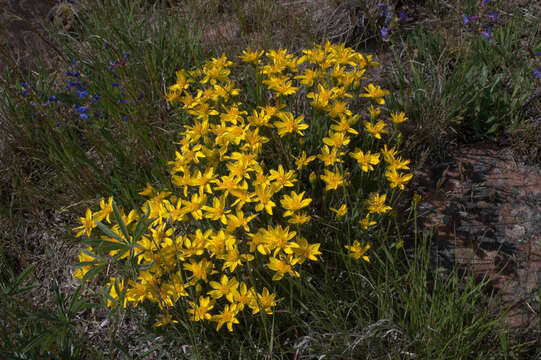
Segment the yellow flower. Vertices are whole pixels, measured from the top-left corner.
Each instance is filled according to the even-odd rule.
[[[202,260],[198,262],[192,258],[189,263],[183,263],[183,269],[192,272],[192,275],[187,278],[193,285],[200,280],[206,282],[208,281],[207,276],[212,271],[213,267],[213,263],[209,261],[205,258],[201,259]]]
[[[295,182],[297,181],[295,172],[294,170],[290,170],[286,172],[281,164],[278,166],[278,170],[271,169],[270,172],[269,180],[274,182],[278,185],[280,189],[285,186],[286,187],[293,187]]]
[[[265,182],[257,185],[256,186],[254,191],[255,197],[254,201],[258,202],[255,208],[256,211],[261,211],[264,209],[269,215],[273,215],[272,208],[276,205],[271,199],[276,191],[275,187]]]
[[[313,92],[309,92],[306,96],[308,99],[312,99],[311,105],[316,108],[322,109],[325,108],[329,103],[330,98],[331,100],[331,91],[323,86],[322,84],[318,84],[318,91],[317,93]]]
[[[369,214],[367,214],[363,219],[359,221],[359,223],[364,230],[368,230],[369,227],[375,225],[376,223],[376,221],[371,221],[369,218]]]
[[[381,134],[389,132],[385,129],[385,123],[381,120],[376,123],[377,124],[372,124],[371,122],[365,121],[364,123],[366,131],[373,135],[376,139],[381,139]]]
[[[182,210],[185,214],[190,214],[193,218],[200,221],[203,217],[202,207],[206,204],[207,199],[206,195],[193,194],[190,201],[188,200],[182,200],[182,203],[184,206]]]
[[[240,282],[238,294],[234,299],[234,300],[238,307],[239,311],[243,310],[245,306],[250,306],[248,305],[254,301],[255,301],[255,292],[253,288],[248,289],[246,283],[242,282]]]
[[[288,241],[295,237],[296,233],[295,231],[289,231],[289,226],[282,228],[281,224],[273,228],[269,225],[267,229],[264,232],[264,240],[271,251],[273,250],[273,256],[276,257],[278,253],[282,251],[283,253],[288,254],[292,254],[295,247],[299,247],[297,243]]]
[[[204,217],[215,221],[221,221],[224,225],[227,224],[227,219],[226,215],[232,211],[225,209],[226,205],[226,196],[225,194],[220,197],[213,197],[213,203],[212,207],[204,205],[201,209],[205,212]]]
[[[350,156],[357,160],[363,172],[366,172],[374,170],[374,167],[371,165],[376,165],[380,163],[379,153],[371,154],[369,150],[366,154],[361,150],[356,147],[355,151],[350,153]]]
[[[229,302],[233,302],[233,298],[238,295],[237,289],[239,284],[236,278],[232,277],[230,280],[224,273],[219,282],[215,281],[210,281],[209,284],[214,290],[209,291],[208,294],[215,300],[219,299],[224,295]]]
[[[352,246],[345,245],[345,248],[349,250],[349,256],[357,260],[361,258],[361,256],[364,261],[370,262],[370,258],[364,254],[370,249],[371,245],[369,244],[362,246],[360,244],[356,239],[353,244]]]
[[[309,68],[306,68],[303,73],[302,75],[298,75],[293,78],[302,80],[299,82],[303,85],[305,85],[308,87],[312,87],[314,84],[315,80],[320,76],[320,72],[318,70],[314,70]]]
[[[264,54],[264,50],[259,51],[257,50],[253,50],[250,48],[247,49],[242,51],[243,55],[239,57],[243,62],[251,63],[255,65],[259,64],[261,62],[260,57]]]
[[[72,229],[75,230],[80,230],[76,235],[76,237],[79,237],[86,233],[87,236],[90,237],[92,229],[93,229],[97,226],[93,218],[93,215],[89,207],[86,211],[85,217],[80,217],[79,220],[80,221],[82,225]]]
[[[92,247],[87,247],[84,251],[80,250],[78,259],[80,263],[89,263],[94,262],[97,260],[97,256],[92,253],[93,249]],[[86,273],[92,269],[95,265],[91,264],[86,264],[88,265],[81,266],[74,272],[73,276],[79,279],[81,281],[86,274]]]
[[[348,209],[346,204],[342,204],[340,208],[338,209],[332,208],[332,207],[329,209],[337,214],[337,218],[340,219],[346,215]]]
[[[342,117],[347,116],[351,116],[352,112],[348,109],[347,108],[347,103],[342,101],[335,100],[333,104],[329,107],[328,112],[329,115],[334,118],[341,116]]]
[[[309,127],[308,124],[302,122],[304,115],[301,115],[295,119],[292,113],[288,112],[281,112],[275,115],[283,121],[275,121],[274,125],[276,128],[280,137],[284,137],[286,135],[290,133],[295,133],[301,136],[305,135],[301,131],[306,129]]]
[[[226,253],[221,255],[217,256],[217,258],[225,261],[222,267],[222,271],[228,268],[231,273],[235,271],[236,267],[240,265],[241,266],[243,265],[243,261],[252,261],[254,258],[254,256],[250,254],[240,254],[238,249],[235,245],[232,249],[228,249]]]
[[[320,176],[320,177],[326,184],[326,190],[334,190],[338,189],[338,187],[343,185],[344,183],[344,179],[342,175],[338,172],[336,173],[325,169],[325,174]]]
[[[292,214],[290,218],[288,219],[288,223],[293,224],[303,224],[308,222],[311,220],[311,216],[304,212],[299,212],[301,213],[296,213]]]
[[[368,205],[368,210],[370,213],[383,214],[393,209],[389,206],[385,205],[386,198],[387,194],[380,195],[376,193],[373,193],[370,198],[366,201],[369,206]]]
[[[283,215],[285,217],[291,216],[294,212],[299,210],[307,206],[311,203],[312,199],[309,198],[303,199],[305,192],[298,194],[294,191],[289,195],[284,195],[280,202],[283,208],[286,210]]]
[[[380,114],[381,112],[379,106],[375,107],[372,105],[370,105],[368,109],[369,110],[370,118],[373,119],[377,118]]]
[[[274,76],[262,82],[266,84],[269,90],[274,90],[278,96],[282,95],[286,96],[290,95],[295,94],[298,88],[293,86],[291,81],[288,77],[282,76]]]
[[[123,296],[124,283],[124,279],[118,279],[114,277],[111,277],[107,285],[108,289],[108,297],[106,303],[106,307],[113,307],[117,305],[120,305],[119,301],[122,294]],[[124,295],[122,306],[126,309],[128,299]]]
[[[356,117],[352,117],[348,118],[344,116],[340,116],[338,120],[335,119],[335,123],[331,125],[330,129],[335,131],[338,132],[345,132],[357,135],[359,134],[357,130],[356,130],[351,127],[354,123],[352,124],[353,123],[349,120],[353,119],[355,122],[357,118],[358,120],[358,114]]]
[[[147,197],[151,197],[152,195],[155,191],[153,187],[148,183],[147,182],[145,189],[137,194]]]
[[[397,187],[404,191],[404,184],[408,182],[412,178],[413,174],[403,174],[405,175],[398,174],[397,170],[393,167],[386,170],[385,175],[388,180],[390,183],[390,188],[395,188]]]
[[[330,132],[328,137],[323,138],[323,143],[329,146],[339,148],[348,145],[351,139],[347,136],[345,132]]]
[[[158,318],[159,320],[152,325],[155,327],[159,327],[164,326],[170,324],[174,324],[178,323],[178,321],[173,319],[171,313],[170,314],[167,310],[165,314],[160,314]]]
[[[221,327],[225,324],[227,324],[228,331],[231,332],[233,331],[233,324],[240,324],[236,317],[239,311],[237,304],[229,304],[224,306],[224,310],[218,314],[211,317],[211,321],[217,322],[217,326],[216,330],[219,331]]]
[[[313,244],[309,244],[304,237],[300,237],[297,241],[299,247],[293,249],[294,253],[298,260],[298,263],[301,264],[308,259],[308,260],[317,261],[317,256],[323,254],[319,250],[320,244],[318,243]]]
[[[227,226],[226,231],[231,232],[231,233],[238,228],[241,227],[247,232],[251,231],[250,230],[248,224],[249,222],[257,216],[257,214],[254,214],[247,217],[244,217],[244,212],[241,210],[237,210],[235,215],[231,214],[230,213],[227,217]]]
[[[325,166],[331,166],[338,162],[338,163],[342,162],[342,161],[340,157],[345,153],[341,152],[338,152],[338,148],[334,147],[333,146],[332,150],[327,146],[329,145],[325,145],[321,148],[321,152],[322,153],[317,156],[320,160],[324,162]]]
[[[199,304],[191,301],[188,304],[192,307],[186,311],[191,315],[190,320],[195,322],[205,320],[210,320],[212,316],[208,312],[214,308],[214,300],[211,301],[211,297],[207,297],[199,296]]]
[[[272,279],[274,281],[281,280],[286,273],[294,277],[300,277],[300,275],[297,271],[293,270],[293,266],[297,263],[290,255],[286,262],[282,259],[278,259],[274,257],[270,257],[267,265],[269,269],[275,272]]]
[[[399,112],[401,113],[391,113],[391,119],[394,124],[399,124],[404,122],[408,120],[408,118],[406,117],[404,112]]]
[[[295,159],[296,167],[297,165],[297,170],[301,170],[304,166],[308,165],[309,163],[315,159],[315,157],[314,155],[310,156],[307,157],[306,151],[302,151],[301,155],[298,158],[294,156],[291,156]]]
[[[379,85],[375,86],[371,83],[365,88],[366,93],[361,94],[358,96],[362,97],[371,98],[378,104],[381,105],[385,104],[385,99],[384,101],[383,97],[390,94],[391,93],[387,90],[383,90]]]
[[[277,302],[275,293],[270,293],[268,289],[264,286],[262,293],[255,295],[257,296],[257,300],[254,298],[252,302],[249,305],[252,310],[252,314],[254,315],[262,311],[269,315],[273,314],[272,308],[276,306]]]

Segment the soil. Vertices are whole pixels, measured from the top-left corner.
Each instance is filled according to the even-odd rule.
[[[458,148],[450,152],[447,160],[418,171],[412,188],[424,196],[419,208],[425,231],[433,233],[433,243],[436,247],[440,265],[449,270],[457,265],[465,274],[473,274],[477,280],[488,280],[487,295],[496,295],[502,302],[492,310],[497,312],[505,311],[504,322],[518,333],[539,336],[540,307],[538,290],[541,282],[541,167],[522,163],[516,160],[516,155],[508,148],[502,148],[488,144],[477,144]]]
[[[40,58],[47,65],[51,65],[50,61],[52,54],[49,44],[41,28],[42,20],[49,21],[51,12],[59,1],[51,0],[0,0],[0,30],[2,35],[0,38],[0,46],[12,54],[14,59],[17,64],[29,64]],[[0,68],[7,66],[14,66],[10,63],[5,63],[4,57],[0,55]]]

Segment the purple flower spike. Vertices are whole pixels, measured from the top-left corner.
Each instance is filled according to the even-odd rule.
[[[408,19],[407,12],[405,10],[401,10],[399,14],[399,19],[402,21],[404,21]]]
[[[539,79],[541,79],[541,67],[540,67],[535,71],[534,71],[533,75],[534,73],[534,77],[535,76]]]
[[[468,25],[469,23],[478,19],[478,16],[471,16],[469,17],[465,15],[463,17],[463,23],[464,25]]]
[[[382,27],[380,31],[382,37],[384,41],[388,41],[390,32],[390,28],[386,27]]]
[[[489,41],[492,39],[492,32],[491,28],[487,28],[486,31],[482,31],[481,34],[485,36],[486,36]]]
[[[488,18],[494,22],[495,23],[497,23],[498,19],[498,12],[496,11],[492,11],[486,14],[487,19]]]

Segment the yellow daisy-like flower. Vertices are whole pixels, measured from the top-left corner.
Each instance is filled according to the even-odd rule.
[[[337,218],[340,219],[346,215],[348,209],[346,204],[342,204],[340,208],[336,209],[331,207],[330,210],[336,213],[337,214]]]
[[[320,176],[320,177],[326,184],[326,190],[334,190],[338,189],[338,187],[343,185],[344,183],[344,179],[342,175],[338,172],[337,173],[330,171],[326,169],[325,174]]]
[[[294,212],[299,210],[307,206],[311,203],[312,199],[309,198],[303,199],[305,192],[301,192],[300,195],[293,191],[290,195],[285,195],[280,202],[282,206],[286,211],[285,211],[283,216],[286,217],[291,216]]]
[[[88,209],[86,211],[85,217],[80,217],[79,219],[82,225],[72,229],[75,230],[80,230],[76,235],[76,237],[79,237],[86,233],[86,234],[89,238],[93,229],[97,226],[93,218],[92,210]]]
[[[365,121],[364,123],[366,131],[373,135],[376,139],[382,139],[381,134],[389,132],[385,129],[386,125],[384,121],[380,120],[375,124],[370,123],[372,122]]]
[[[397,168],[391,167],[393,168],[388,168],[385,173],[386,178],[387,178],[390,183],[390,188],[394,188],[398,187],[399,189],[404,190],[404,184],[411,180],[413,176],[414,175],[410,173],[408,174],[399,174],[396,169]]]
[[[363,219],[359,221],[359,223],[361,226],[363,230],[368,230],[368,228],[374,225],[376,225],[376,221],[371,221],[369,217],[369,214],[367,214]]]
[[[242,53],[243,55],[239,57],[243,62],[251,63],[255,65],[259,64],[261,62],[260,59],[263,54],[264,54],[264,50],[260,50],[260,51],[256,50],[252,50],[251,48],[246,49],[248,50],[243,50]]]
[[[362,172],[366,172],[374,170],[373,164],[374,166],[380,163],[379,153],[371,154],[369,150],[366,154],[360,149],[356,148],[355,151],[350,153],[350,156],[357,160],[357,161],[361,166]]]
[[[349,250],[349,256],[357,260],[361,258],[365,261],[370,262],[370,258],[366,255],[364,254],[370,249],[371,245],[369,244],[362,246],[360,245],[359,241],[355,240],[353,244],[351,246],[345,245],[345,248]]]
[[[383,97],[390,94],[391,93],[387,90],[382,89],[379,85],[375,86],[371,83],[365,88],[366,93],[360,94],[359,96],[373,99],[377,104],[381,105],[385,104],[385,99],[384,101]]]
[[[383,214],[393,209],[389,206],[385,205],[386,198],[387,194],[380,195],[376,193],[373,193],[370,198],[366,201],[369,206],[368,205],[368,210],[370,213]]]
[[[406,117],[404,112],[399,112],[401,113],[391,113],[391,121],[395,124],[399,124],[404,122],[408,120],[408,118]]]

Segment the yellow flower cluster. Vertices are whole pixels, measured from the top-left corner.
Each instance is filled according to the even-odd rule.
[[[224,56],[212,59],[194,71],[177,71],[177,82],[168,89],[166,99],[190,114],[192,119],[182,132],[174,160],[169,162],[173,191],[159,191],[149,185],[140,194],[148,198],[139,211],[131,210],[128,215],[115,208],[112,198],[100,204],[100,210],[93,214],[89,208],[76,234],[89,236],[98,225],[104,234],[100,236],[108,255],[116,260],[129,259],[136,267],[136,275],[130,279],[111,279],[108,288],[108,306],[131,304],[135,306],[145,301],[156,303],[162,311],[156,327],[177,322],[170,312],[179,301],[186,305],[189,321],[215,321],[218,331],[224,324],[231,332],[241,310],[271,314],[278,301],[277,294],[266,287],[257,290],[267,270],[276,282],[287,276],[300,277],[299,265],[308,260],[317,261],[320,243],[309,243],[304,232],[312,218],[307,183],[302,180],[303,169],[312,166],[318,173],[328,192],[337,193],[351,185],[345,166],[348,161],[346,155],[355,160],[363,173],[373,172],[383,158],[387,164],[385,173],[391,189],[402,188],[412,174],[400,174],[398,170],[407,170],[409,161],[397,156],[397,150],[386,145],[378,151],[350,150],[353,145],[361,146],[358,139],[366,135],[375,142],[388,132],[385,121],[377,119],[387,91],[370,83],[360,94],[361,81],[368,67],[379,65],[373,59],[344,46],[327,44],[302,51],[303,55],[295,56],[282,49],[266,51],[244,51],[241,60],[253,65],[264,96],[255,96],[262,103],[250,104],[247,99],[239,99],[241,92],[230,75],[233,63]],[[388,212],[391,208],[386,202],[387,194],[374,193],[366,202],[367,215],[358,223],[366,230],[377,223],[370,217]],[[102,261],[90,246],[79,255],[81,263],[75,274],[79,279]],[[320,124],[319,118],[329,119],[325,135],[315,152],[306,146],[305,135]],[[361,115],[352,113],[352,105],[366,97],[378,107],[371,107],[369,119],[361,130],[356,126]],[[346,247],[356,259],[369,259],[365,253],[371,246],[356,243]],[[347,204],[337,202],[337,209],[331,208],[339,220],[348,214]],[[313,110],[298,114],[299,98],[305,98]],[[397,124],[406,119],[404,114],[393,114],[390,120]],[[311,172],[310,182],[318,181]],[[112,224],[110,230],[102,221]],[[115,215],[116,223],[109,217]]]

